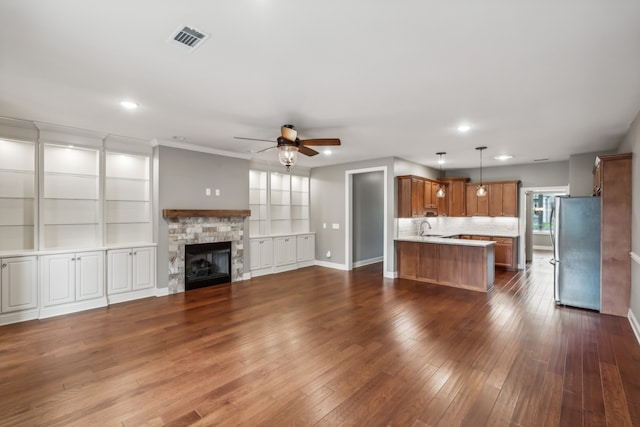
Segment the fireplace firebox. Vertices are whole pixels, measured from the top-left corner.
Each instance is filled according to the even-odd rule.
[[[189,290],[231,282],[231,241],[219,242],[185,245],[185,290]]]

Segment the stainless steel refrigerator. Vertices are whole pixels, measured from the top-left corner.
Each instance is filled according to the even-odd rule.
[[[550,226],[552,243],[554,248],[554,258],[550,261],[554,266],[554,273],[555,299],[558,304],[596,310],[600,310],[600,262],[601,258],[600,243],[600,197],[579,197],[557,196]]]

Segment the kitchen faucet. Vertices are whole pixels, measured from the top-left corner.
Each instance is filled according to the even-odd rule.
[[[427,224],[429,229],[431,230],[432,228],[431,224],[427,221],[429,220],[423,220],[420,224],[419,229],[419,233],[422,237],[424,234],[424,227],[423,227],[425,223]]]

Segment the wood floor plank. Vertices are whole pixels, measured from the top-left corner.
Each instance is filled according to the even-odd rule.
[[[555,305],[553,298],[553,269],[542,255],[520,272],[497,271],[493,290],[485,294],[408,280],[383,278],[381,264],[374,264],[348,272],[314,267],[157,298],[147,298],[80,313],[0,327],[0,426],[207,426],[368,425],[372,426],[481,425],[491,426],[640,425],[640,348],[626,319]]]

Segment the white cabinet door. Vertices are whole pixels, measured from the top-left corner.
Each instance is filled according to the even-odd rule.
[[[134,248],[133,251],[132,287],[134,290],[150,288],[155,285],[155,247],[145,247],[143,248]]]
[[[1,308],[3,313],[35,308],[37,307],[37,263],[35,255],[26,257],[7,258],[0,260],[2,268],[1,277]]]
[[[131,291],[132,289],[132,262],[133,254],[131,249],[118,249],[116,250],[109,250],[107,257],[107,290],[108,294],[112,294]]]
[[[269,238],[262,239],[250,239],[250,270],[255,270],[267,268],[271,268],[273,261],[273,239]]]
[[[308,235],[299,235],[297,238],[297,261],[300,262],[311,261],[315,259],[315,236],[312,234]]]
[[[89,252],[77,253],[75,259],[76,296],[77,301],[101,297],[104,296],[104,252],[99,251]]]
[[[57,254],[42,257],[43,300],[43,305],[48,306],[73,302],[75,301],[75,254]]]
[[[296,261],[296,238],[292,236],[286,237],[278,237],[273,239],[274,245],[274,264],[276,267],[285,265],[294,264]]]
[[[285,260],[287,264],[292,264],[296,263],[297,254],[296,236],[285,237]]]

